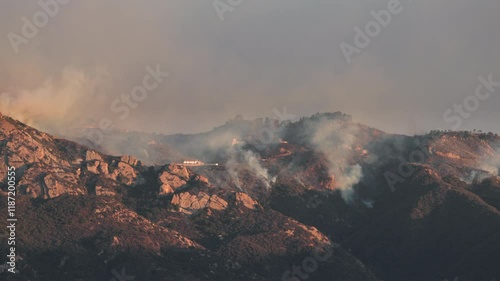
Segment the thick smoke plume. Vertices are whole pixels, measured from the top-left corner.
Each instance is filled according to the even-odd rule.
[[[497,176],[499,175],[500,165],[500,150],[498,149],[497,149],[493,157],[487,161],[484,162],[479,168],[485,171],[486,171],[495,176]]]
[[[269,171],[260,164],[259,157],[252,151],[242,149],[242,144],[237,144],[232,146],[229,150],[229,158],[226,163],[226,168],[231,177],[232,180],[238,189],[243,190],[245,187],[241,183],[240,176],[241,178],[241,171],[246,170],[256,176],[264,185],[268,192],[271,188],[272,184],[276,181],[276,177],[272,177],[269,173]]]
[[[271,184],[275,182],[276,181],[276,177],[271,177],[269,174],[268,170],[263,167],[260,163],[258,158],[254,152],[250,151],[245,151],[243,154],[246,163],[251,171],[262,180],[265,185],[265,186],[268,191],[271,187]]]
[[[354,193],[353,187],[360,182],[363,176],[362,167],[358,164],[350,164],[350,157],[355,147],[356,136],[358,132],[357,127],[337,120],[323,120],[314,124],[315,128],[315,132],[312,138],[312,143],[317,151],[324,155],[328,162],[330,175],[334,178],[335,186],[341,193],[343,199],[347,202],[352,201]]]
[[[500,169],[500,149],[498,148],[494,150],[493,155],[487,157],[481,161],[479,163],[469,174],[460,179],[468,184],[480,183],[484,180],[493,177],[498,177]]]
[[[51,77],[47,79],[40,85],[31,90],[23,89],[0,93],[0,111],[31,126],[53,133],[59,133],[70,126],[81,125],[88,125],[89,120],[83,120],[82,116],[89,116],[96,104],[99,104],[103,97],[99,93],[98,86],[101,82],[96,77],[92,77],[80,70],[72,68],[65,68],[59,77]]]

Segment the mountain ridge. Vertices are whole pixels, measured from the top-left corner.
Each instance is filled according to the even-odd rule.
[[[500,254],[500,216],[499,207],[500,181],[495,170],[499,136],[464,132],[432,132],[423,136],[394,136],[333,115],[316,116],[287,124],[265,146],[252,132],[260,132],[261,126],[247,126],[239,136],[224,130],[182,139],[181,155],[192,145],[200,146],[192,151],[192,157],[202,156],[220,165],[190,167],[174,162],[148,166],[132,156],[110,156],[71,141],[50,136],[6,116],[0,116],[1,191],[0,196],[5,197],[6,168],[11,165],[17,167],[18,205],[25,222],[19,229],[22,274],[15,277],[7,275],[8,280],[110,280],[115,267],[126,266],[130,272],[155,280],[302,280],[306,274],[310,280],[442,280],[457,276],[477,280],[490,280],[500,274],[494,261]],[[312,270],[304,261],[329,247],[335,250],[332,257]],[[388,171],[403,179],[394,190],[389,188],[385,175]],[[426,151],[423,161],[402,161],[414,151]],[[362,176],[350,172],[359,165]],[[176,143],[170,140],[166,145],[176,150]],[[401,173],[401,164],[412,172]],[[345,186],[346,178],[358,180]],[[1,199],[0,208],[6,208],[5,200]]]

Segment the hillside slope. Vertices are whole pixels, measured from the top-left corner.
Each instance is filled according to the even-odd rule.
[[[7,206],[6,179],[7,167],[14,166],[17,174],[18,252],[18,275],[0,273],[3,280],[112,280],[121,270],[145,280],[447,280],[489,280],[499,277],[500,243],[500,180],[498,173],[500,139],[495,135],[464,132],[432,132],[426,135],[413,137],[388,134],[352,121],[346,114],[317,114],[292,123],[280,124],[272,141],[264,143],[257,135],[269,122],[250,122],[242,120],[224,125],[208,133],[191,135],[159,136],[152,142],[146,134],[140,139],[155,145],[168,147],[168,154],[200,159],[212,165],[190,166],[167,162],[148,167],[132,156],[110,156],[73,142],[51,136],[5,116],[0,116],[0,188],[0,208],[5,214]],[[5,242],[0,248],[0,255],[6,255],[7,250]],[[9,233],[3,228],[0,236],[3,242]]]
[[[1,188],[0,209],[6,212],[6,167],[16,166],[18,186],[17,205],[19,224],[17,231],[18,274],[0,273],[2,280],[110,280],[123,270],[128,274],[150,280],[278,280],[291,277],[294,264],[306,265],[307,271],[301,268],[301,274],[307,274],[311,280],[322,280],[335,276],[334,280],[358,279],[367,280],[379,280],[360,261],[315,228],[303,224],[268,208],[242,191],[221,188],[204,177],[181,165],[146,167],[133,157],[127,156],[117,157],[105,155],[70,141],[59,139],[38,131],[3,115],[0,119],[0,137],[3,174]],[[313,268],[304,261],[316,256],[327,258],[314,261]],[[7,252],[6,244],[1,244],[0,254],[5,256]],[[9,233],[3,228],[0,236],[3,242]]]

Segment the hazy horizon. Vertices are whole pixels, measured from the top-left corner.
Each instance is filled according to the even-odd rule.
[[[0,111],[40,128],[52,127],[63,130],[69,126],[96,124],[107,117],[117,128],[170,134],[205,132],[240,114],[247,119],[272,116],[275,109],[304,117],[319,112],[339,111],[352,115],[355,121],[392,133],[413,134],[435,129],[451,129],[456,122],[446,122],[442,115],[456,104],[461,104],[474,93],[480,76],[486,78],[491,74],[493,81],[500,81],[500,57],[494,55],[500,47],[500,19],[496,14],[500,7],[500,2],[491,0],[474,3],[463,1],[400,1],[400,9],[360,53],[352,55],[350,64],[340,48],[343,42],[354,45],[355,27],[363,29],[375,17],[370,13],[388,9],[388,1],[312,0],[243,1],[233,7],[221,14],[214,6],[215,1],[174,0],[167,3],[160,1],[111,1],[103,3],[95,1],[60,1],[57,12],[29,39],[23,35],[24,17],[33,23],[33,16],[44,9],[36,2],[9,1],[2,3],[0,32],[3,36],[0,45]],[[477,108],[461,120],[460,130],[480,130],[500,133],[498,122],[500,118],[498,90],[486,100],[481,100]],[[113,101],[142,84],[145,76],[157,66],[164,72],[170,73],[126,116],[110,109]],[[23,37],[23,43],[12,44],[13,34]]]

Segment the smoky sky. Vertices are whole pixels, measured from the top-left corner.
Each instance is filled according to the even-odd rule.
[[[391,132],[411,134],[433,129],[450,129],[453,123],[443,121],[443,113],[473,94],[478,84],[478,77],[493,74],[493,81],[500,81],[500,3],[496,0],[467,1],[463,0],[417,1],[401,0],[402,13],[392,16],[391,22],[348,63],[339,47],[342,42],[354,45],[355,27],[363,28],[374,18],[369,12],[386,9],[389,1],[367,0],[243,0],[241,4],[224,13],[222,22],[211,0],[126,1],[72,1],[60,7],[60,11],[15,53],[8,36],[12,32],[22,36],[23,16],[32,21],[33,15],[41,9],[37,1],[11,1],[0,3],[0,93],[10,98],[2,100],[2,111],[40,127],[64,129],[68,127],[95,124],[103,118],[109,118],[117,128],[168,133],[206,131],[239,114],[247,118],[272,116],[274,108],[301,116],[321,112],[341,111],[353,115],[355,121]],[[112,101],[141,84],[147,68],[157,66],[171,74],[122,121],[110,108]],[[460,129],[480,129],[486,131],[500,132],[500,87],[489,99],[480,102],[479,107],[464,119]]]

